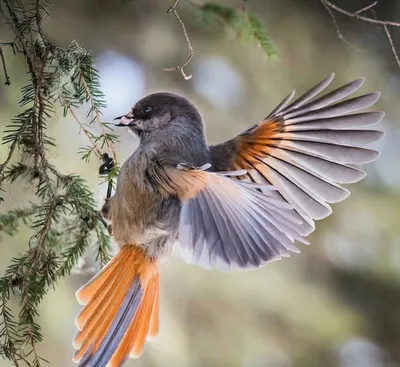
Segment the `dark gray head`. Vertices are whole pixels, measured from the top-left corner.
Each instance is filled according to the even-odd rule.
[[[122,116],[117,117],[115,126],[129,127],[130,130],[141,137],[144,135],[153,133],[161,130],[169,130],[174,131],[177,127],[182,128],[188,128],[199,132],[203,132],[203,125],[201,116],[197,108],[184,97],[170,93],[155,93],[147,96],[137,102],[130,112]]]

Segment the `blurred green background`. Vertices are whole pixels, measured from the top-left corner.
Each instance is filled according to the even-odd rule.
[[[330,16],[319,1],[255,0],[246,3],[261,19],[279,49],[281,61],[270,61],[253,43],[245,44],[236,41],[233,34],[218,25],[206,29],[196,13],[182,1],[178,9],[188,29],[196,55],[185,71],[194,77],[186,82],[179,73],[167,73],[161,69],[179,64],[187,57],[187,47],[178,23],[166,10],[172,1],[58,0],[54,3],[54,11],[45,23],[46,29],[54,40],[66,46],[75,39],[95,55],[108,105],[104,112],[105,121],[126,112],[141,97],[155,91],[171,91],[185,95],[198,105],[205,119],[210,143],[220,142],[263,118],[294,88],[301,93],[332,72],[336,73],[335,86],[363,76],[367,78],[362,92],[379,90],[383,95],[376,108],[387,112],[382,128],[387,134],[375,147],[383,152],[378,161],[365,167],[368,175],[361,183],[349,187],[352,193],[349,199],[334,206],[332,216],[318,223],[309,247],[302,246],[302,253],[257,271],[225,273],[209,271],[184,264],[177,250],[162,268],[161,327],[157,341],[147,345],[141,359],[127,362],[127,366],[173,367],[311,367],[318,366],[363,367],[400,367],[400,131],[399,114],[400,70],[395,62],[383,30],[372,25],[338,16],[341,30],[351,46],[339,40]],[[92,276],[96,266],[90,253],[82,261],[82,269],[59,283],[59,287],[45,298],[40,308],[45,340],[38,348],[54,367],[73,366],[71,340],[75,332],[73,320],[79,308],[73,293]],[[50,152],[50,160],[67,173],[78,173],[84,176],[95,191],[100,206],[107,190],[97,180],[98,163],[94,160],[89,164],[83,163],[76,151],[88,142],[73,120],[61,118],[61,114],[48,128],[60,145]],[[12,84],[7,88],[0,73],[0,124],[1,130],[18,111],[17,102],[27,76],[24,62],[4,48]],[[30,234],[23,230],[18,237],[2,236],[0,248],[0,274],[4,271],[11,257],[25,249]],[[0,211],[22,206],[33,198],[27,183],[18,182],[7,189]],[[400,1],[381,0],[375,9],[377,17],[400,20]],[[137,147],[138,140],[123,131],[117,150],[121,162]],[[368,0],[335,1],[352,12],[368,4]],[[1,42],[7,41],[11,35],[3,23],[0,27]],[[394,40],[400,50],[400,30],[392,30]],[[238,5],[238,1],[214,0],[223,4]],[[0,146],[1,162],[8,148]],[[0,367],[12,366],[9,361],[0,361]]]

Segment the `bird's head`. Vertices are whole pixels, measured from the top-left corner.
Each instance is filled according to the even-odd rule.
[[[127,127],[134,133],[140,137],[148,135],[157,135],[157,132],[164,131],[180,131],[179,129],[187,130],[187,129],[199,131],[203,131],[203,125],[201,116],[197,108],[185,98],[181,96],[169,93],[157,93],[149,95],[138,101],[130,111],[126,114],[115,118],[115,126],[123,127]]]

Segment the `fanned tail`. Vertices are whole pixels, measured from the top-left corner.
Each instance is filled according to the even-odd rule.
[[[111,367],[121,367],[128,357],[137,358],[142,352],[146,339],[154,339],[158,333],[159,270],[157,262],[148,258],[142,249],[133,245],[128,245],[123,247],[115,257],[93,278],[76,292],[77,301],[84,306],[76,318],[75,322],[79,331],[72,342],[76,350],[73,360],[78,363],[78,367],[103,367],[107,365]]]

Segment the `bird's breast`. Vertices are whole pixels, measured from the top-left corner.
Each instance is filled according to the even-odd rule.
[[[128,244],[134,244],[144,246],[152,253],[165,252],[167,247],[176,239],[179,220],[180,208],[180,204],[178,198],[171,195],[166,195],[158,186],[159,184],[154,176],[154,171],[153,162],[149,155],[139,151],[130,157],[125,163],[121,169],[119,176],[115,195],[113,198],[110,210],[110,218],[112,222],[114,237],[117,243],[121,246]]]

